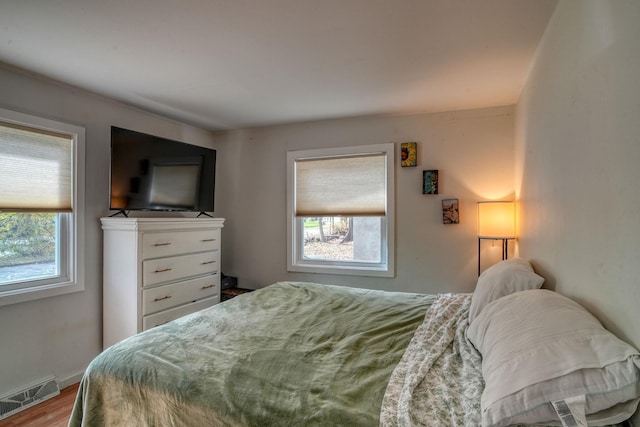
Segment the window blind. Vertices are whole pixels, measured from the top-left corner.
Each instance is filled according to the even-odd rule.
[[[66,135],[8,123],[0,122],[0,211],[56,212],[72,212],[73,137]]]
[[[386,212],[386,155],[381,153],[350,156],[306,159],[298,159],[295,163],[295,215],[311,217],[322,216],[384,216]]]

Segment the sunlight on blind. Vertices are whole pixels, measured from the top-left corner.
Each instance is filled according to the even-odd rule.
[[[7,211],[55,212],[71,212],[72,208],[73,140],[72,136],[0,122],[0,188],[0,210]]]

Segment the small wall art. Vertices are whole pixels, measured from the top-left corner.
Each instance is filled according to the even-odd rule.
[[[458,199],[446,199],[442,200],[443,222],[445,224],[459,224],[460,219],[459,218],[459,204]]]
[[[438,194],[438,170],[423,170],[423,194]]]
[[[416,166],[417,162],[417,142],[406,142],[401,144],[401,167],[412,167]]]

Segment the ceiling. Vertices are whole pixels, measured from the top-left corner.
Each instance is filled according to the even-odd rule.
[[[74,0],[1,0],[0,5],[0,62],[24,69],[131,104],[137,107],[211,130],[219,130],[340,117],[379,114],[400,114],[447,111],[514,104],[518,99],[539,43],[557,0],[120,0],[98,1]]]

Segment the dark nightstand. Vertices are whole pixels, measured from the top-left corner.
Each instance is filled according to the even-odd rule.
[[[232,288],[223,289],[221,292],[221,302],[223,302],[233,298],[237,296],[248,292],[252,292],[254,290],[250,289],[240,288],[236,287],[232,287]]]

